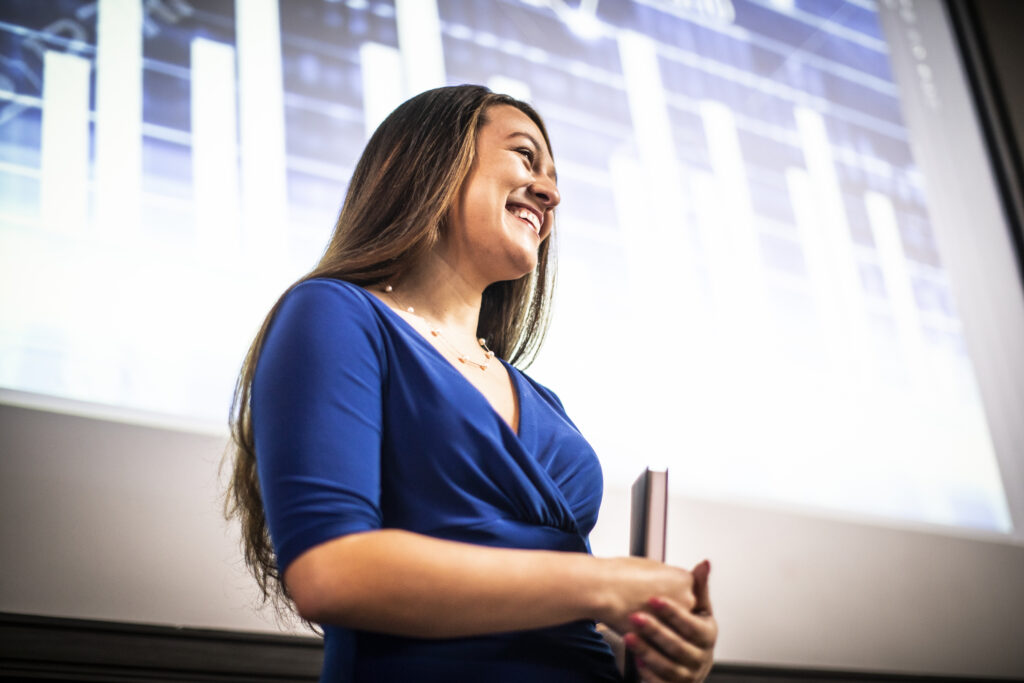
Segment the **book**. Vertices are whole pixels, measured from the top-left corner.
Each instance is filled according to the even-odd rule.
[[[632,486],[630,537],[630,555],[664,562],[666,557],[667,509],[668,501],[668,471],[646,468]],[[623,676],[627,683],[635,683],[641,680],[631,653],[625,652]]]
[[[668,502],[668,471],[647,468],[632,486],[632,496],[630,538],[630,554],[664,562],[666,557],[667,506]]]

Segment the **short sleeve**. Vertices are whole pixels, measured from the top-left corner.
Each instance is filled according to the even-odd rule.
[[[269,328],[257,365],[252,388],[252,414],[258,472],[268,526],[281,571],[307,549],[339,536],[380,527],[380,450],[382,426],[382,382],[385,359],[379,324],[371,303],[351,284],[328,280],[309,280],[287,293]]]

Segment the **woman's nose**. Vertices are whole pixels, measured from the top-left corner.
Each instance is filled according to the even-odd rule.
[[[532,184],[530,189],[532,193],[545,204],[546,208],[555,208],[560,202],[560,195],[555,181],[549,177],[545,176],[537,176]]]

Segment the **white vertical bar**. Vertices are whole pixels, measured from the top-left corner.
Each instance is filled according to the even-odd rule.
[[[236,41],[238,57],[239,111],[241,157],[242,211],[247,250],[254,257],[265,260],[280,256],[287,246],[287,186],[284,105],[279,10],[277,0],[235,0]]]
[[[727,187],[734,206],[740,214],[749,217],[753,214],[748,181],[734,115],[728,107],[720,102],[707,100],[699,102],[698,109],[708,142],[712,167],[717,179]]]
[[[137,231],[140,220],[142,163],[142,39],[143,17],[141,0],[99,0],[97,21],[95,169],[96,185],[96,221],[99,232],[114,235]]]
[[[703,192],[695,193],[695,200],[703,199],[706,209],[700,222],[704,243],[709,246],[714,265],[710,269],[710,276],[716,290],[724,299],[722,303],[735,315],[753,325],[753,316],[764,310],[755,300],[763,295],[760,252],[748,182],[734,116],[724,104],[705,100],[698,105],[707,140],[714,179],[713,201]]]
[[[631,156],[622,152],[613,152],[609,158],[609,171],[612,181],[612,191],[617,220],[620,227],[627,235],[641,231],[655,222],[657,217],[648,199],[649,188],[645,186],[644,169],[640,162]],[[650,270],[647,252],[651,250],[652,244],[636,245],[630,236],[623,240],[626,246],[626,259],[630,276],[628,283],[637,295],[649,289],[649,283],[643,283]]]
[[[888,296],[893,312],[905,360],[912,370],[919,387],[928,386],[936,377],[930,377],[926,367],[926,349],[921,332],[920,318],[913,294],[911,279],[899,234],[895,213],[891,200],[882,194],[868,191],[865,195],[867,213],[883,272]]]
[[[88,216],[89,164],[89,82],[91,67],[90,61],[68,53],[46,51],[44,59],[41,136],[41,214],[44,225],[50,228],[78,233],[84,229]]]
[[[850,341],[844,334],[844,327],[841,314],[842,298],[833,271],[829,251],[821,225],[822,217],[815,203],[813,183],[808,173],[802,169],[791,168],[786,170],[786,180],[788,192],[795,216],[795,222],[799,233],[812,294],[822,329],[827,352],[836,366],[844,366],[843,360],[853,355],[848,345]]]
[[[531,98],[531,90],[528,84],[520,80],[500,75],[491,76],[487,81],[487,87],[495,93],[505,94],[524,102],[529,102]]]
[[[663,258],[665,250],[661,244],[640,241],[633,236],[658,220],[648,199],[650,188],[646,186],[644,167],[634,156],[623,151],[614,151],[609,157],[609,172],[611,176],[615,208],[619,226],[630,236],[623,239],[627,266],[627,298],[634,303],[615,320],[617,324],[627,329],[638,330],[650,328],[654,320],[658,338],[673,340],[674,356],[679,356],[673,362],[661,364],[657,373],[629,373],[625,391],[637,395],[658,396],[666,386],[683,386],[686,381],[681,377],[679,368],[691,360],[692,353],[690,345],[696,335],[689,328],[694,319],[676,308],[678,294],[684,287],[662,288],[660,282],[677,274],[660,272],[653,262],[664,264],[672,260]],[[620,409],[623,422],[630,424],[671,424],[687,406],[680,396],[674,396],[672,401],[656,401],[651,404],[638,401],[627,401]],[[655,453],[660,452],[664,434],[657,429],[642,429],[635,432],[633,445],[638,452]],[[653,291],[665,294],[651,296]]]
[[[619,35],[618,44],[634,134],[642,162],[652,174],[660,176],[678,176],[671,125],[661,79],[659,66],[654,42],[648,37],[628,31],[622,31]]]
[[[682,207],[686,206],[682,177],[674,152],[674,141],[654,42],[648,37],[628,31],[619,33],[618,45],[635,139],[642,168],[640,185],[645,189],[641,197],[630,197],[623,200],[634,204],[645,203],[651,210],[653,221],[630,220],[621,226],[631,248],[644,250],[644,258],[648,260],[648,285],[667,288],[681,293],[682,301],[677,302],[686,313],[692,309],[692,298],[696,290],[692,283],[694,273],[692,257],[686,239]]]
[[[404,93],[407,98],[424,91],[445,85],[446,77],[441,29],[436,0],[395,0],[396,18],[399,50],[401,54],[404,77]]]
[[[799,107],[794,112],[811,184],[817,215],[813,229],[821,231],[831,274],[835,279],[841,299],[840,314],[843,318],[845,331],[851,341],[847,349],[852,353],[850,360],[863,371],[868,363],[868,339],[865,302],[854,250],[843,204],[841,188],[824,122],[819,113]]]
[[[402,68],[401,57],[397,49],[373,42],[365,42],[360,47],[360,62],[363,92],[364,124],[365,135],[368,140],[382,121],[405,99],[402,82]]]
[[[240,246],[240,212],[235,73],[235,52],[234,47],[196,37],[191,44],[191,109],[192,165],[198,247],[202,253],[217,259],[237,254]]]

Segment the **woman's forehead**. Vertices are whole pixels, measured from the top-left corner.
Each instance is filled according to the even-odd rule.
[[[525,113],[512,105],[500,104],[488,108],[485,115],[486,121],[481,131],[504,138],[516,132],[525,133],[537,140],[544,140],[543,134],[535,122]]]

